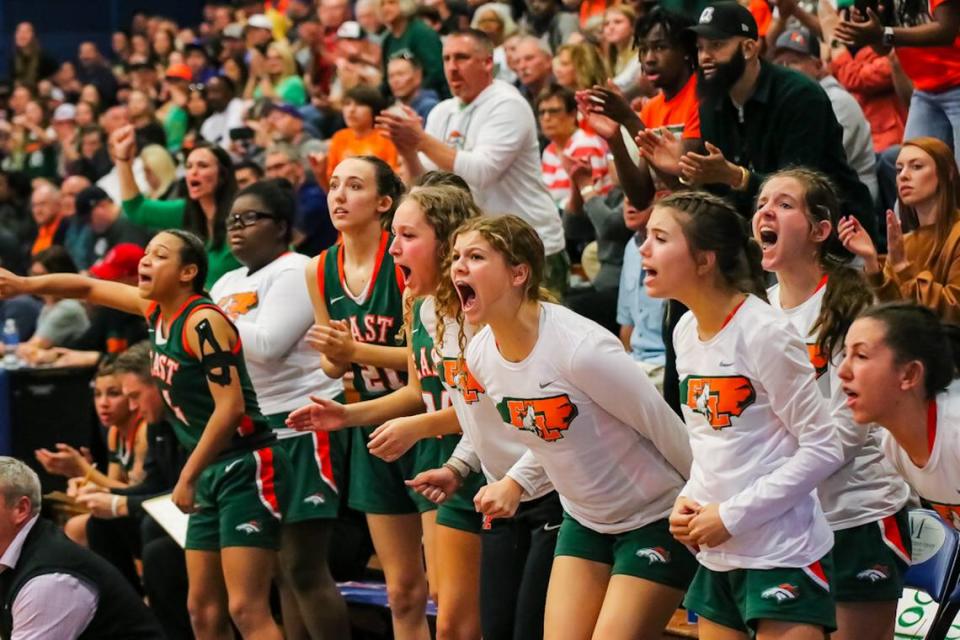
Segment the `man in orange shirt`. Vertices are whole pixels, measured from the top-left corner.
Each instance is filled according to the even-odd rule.
[[[676,184],[676,178],[655,172],[642,157],[636,164],[621,134],[621,124],[633,138],[642,130],[667,128],[683,139],[685,148],[696,149],[700,148],[699,101],[697,95],[695,70],[697,55],[693,35],[686,29],[694,24],[682,15],[656,7],[639,23],[635,36],[644,74],[660,92],[644,105],[639,116],[631,110],[622,96],[609,89],[596,88],[578,93],[578,101],[591,127],[606,139],[613,155],[621,182],[630,202],[641,211],[651,205],[657,192]]]
[[[52,185],[48,183],[41,183],[33,192],[31,199],[31,210],[38,231],[31,244],[30,255],[36,255],[40,252],[54,245],[63,245],[68,225],[64,220],[61,210],[60,197],[59,191]]]

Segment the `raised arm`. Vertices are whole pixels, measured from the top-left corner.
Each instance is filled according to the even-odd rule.
[[[0,298],[6,299],[19,295],[48,295],[61,298],[80,299],[95,305],[105,306],[136,315],[144,315],[150,302],[141,298],[137,287],[73,274],[55,274],[27,277],[18,276],[4,269],[0,269]]]

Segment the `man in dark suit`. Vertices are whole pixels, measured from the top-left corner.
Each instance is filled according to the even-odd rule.
[[[162,639],[161,631],[154,618],[129,584],[114,567],[95,554],[71,542],[49,521],[40,519],[40,482],[35,472],[14,457],[0,457],[0,560],[0,636],[54,640],[72,640],[77,638],[130,639]]]

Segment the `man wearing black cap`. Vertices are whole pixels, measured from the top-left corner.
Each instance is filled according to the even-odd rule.
[[[113,202],[104,190],[96,186],[91,186],[78,193],[75,200],[76,215],[82,219],[88,220],[93,233],[88,264],[94,263],[102,259],[110,249],[121,243],[132,243],[144,248],[148,240],[148,232],[121,215],[119,206]]]
[[[267,121],[271,129],[271,136],[274,143],[284,143],[294,146],[302,158],[307,158],[310,153],[322,152],[324,148],[322,144],[307,131],[302,112],[294,106],[284,103],[276,103],[270,109],[267,116]]]
[[[744,215],[750,215],[760,185],[767,175],[789,166],[801,165],[826,173],[838,187],[844,214],[857,216],[867,229],[875,230],[872,201],[869,193],[847,161],[842,143],[843,131],[835,116],[828,97],[817,83],[801,74],[761,59],[758,29],[752,14],[737,2],[719,2],[705,8],[692,31],[697,35],[701,130],[706,149],[705,153],[687,152],[679,160],[682,182],[699,185],[730,198]]]

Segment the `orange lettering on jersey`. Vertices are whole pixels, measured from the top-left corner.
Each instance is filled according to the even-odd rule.
[[[693,411],[706,417],[707,421],[714,429],[718,430],[731,426],[731,418],[740,416],[746,408],[756,401],[756,392],[750,380],[742,376],[701,377],[689,376],[681,382],[681,401]]]
[[[479,401],[479,395],[485,393],[485,390],[475,378],[464,363],[462,368],[465,375],[461,376],[460,360],[453,358],[443,358],[441,363],[443,379],[447,386],[453,388],[457,388],[461,393],[464,400],[467,404],[473,404]]]
[[[806,344],[809,358],[815,370],[817,379],[823,376],[827,371],[829,363],[829,359],[816,344]]]
[[[217,304],[231,320],[235,320],[238,316],[245,315],[252,309],[258,305],[259,299],[256,291],[248,291],[231,294],[219,300]]]
[[[505,423],[511,424],[522,431],[529,431],[547,442],[553,442],[563,438],[564,434],[578,414],[578,408],[571,402],[567,393],[555,396],[533,399],[526,399],[504,398],[496,407]]]
[[[429,351],[426,347],[421,347],[419,351],[418,357],[415,357],[415,365],[417,366],[419,377],[422,379],[428,377],[437,375],[435,370],[431,363]]]
[[[179,368],[179,363],[175,360],[163,354],[153,351],[151,353],[151,375],[163,383],[168,386],[172,385],[172,379]]]
[[[393,317],[374,314],[368,314],[363,317],[362,325],[358,320],[357,316],[350,316],[348,319],[353,339],[360,342],[388,345],[392,346],[396,344],[395,336],[390,333],[395,321]]]
[[[939,514],[941,518],[951,525],[956,529],[960,529],[960,505],[949,505],[930,502],[930,506]]]

